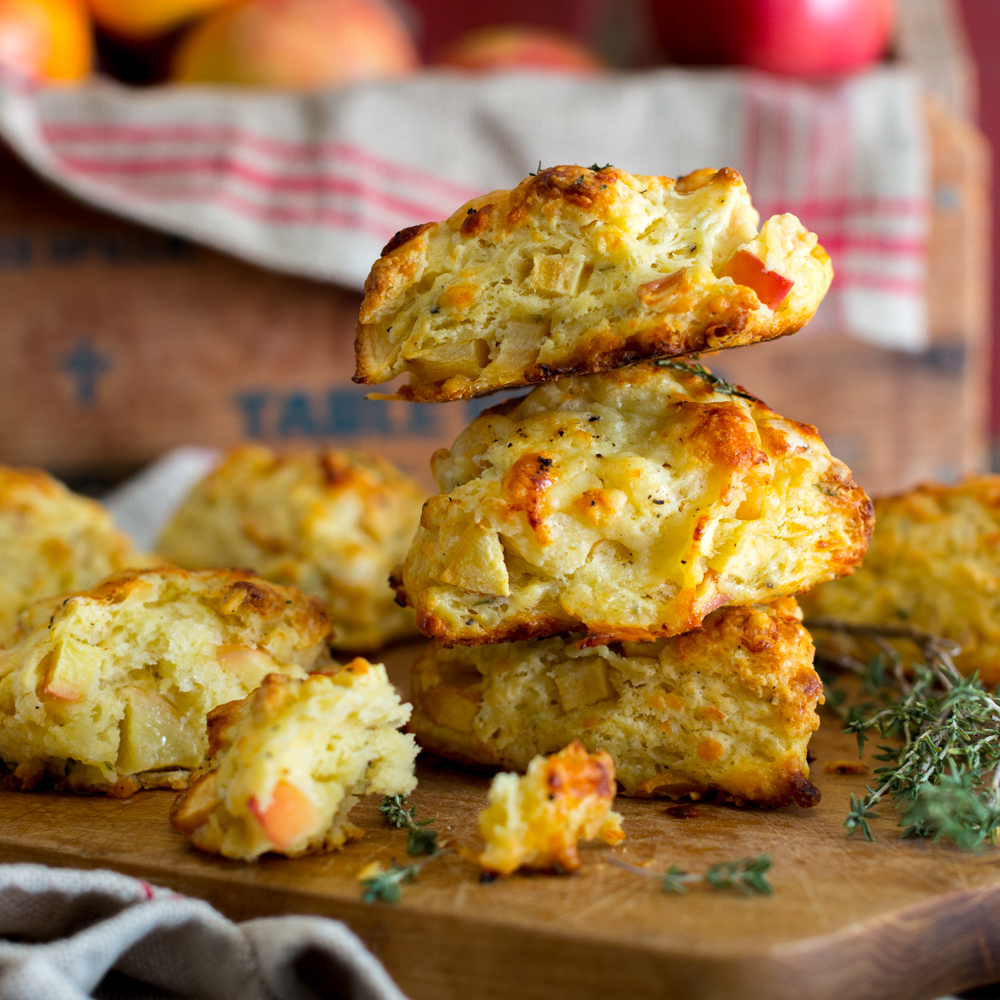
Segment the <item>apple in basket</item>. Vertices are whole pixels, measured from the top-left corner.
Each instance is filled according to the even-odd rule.
[[[714,0],[692,4],[691,0],[652,0],[653,19],[659,45],[673,61],[688,64],[737,64],[781,74],[808,76],[836,74],[860,70],[879,59],[888,48],[894,24],[895,0]]]
[[[602,63],[592,52],[569,36],[550,30],[512,25],[481,28],[467,33],[450,46],[435,60],[436,64],[469,71],[480,72],[520,69],[572,72],[591,72],[602,68]]]
[[[113,36],[132,41],[144,41],[169,31],[184,23],[234,1],[232,0],[87,0],[94,19],[99,26]]]
[[[409,73],[418,65],[418,55],[407,28],[395,11],[380,0],[239,0],[222,8],[194,26],[180,42],[174,58],[171,78],[180,82],[199,83],[210,82],[293,88],[308,90]]]
[[[0,69],[35,82],[67,82],[81,79],[90,73],[93,55],[90,20],[82,0],[0,0]]]

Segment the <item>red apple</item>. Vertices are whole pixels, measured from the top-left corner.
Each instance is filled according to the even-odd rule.
[[[437,64],[473,72],[486,72],[514,69],[527,69],[569,72],[593,72],[603,68],[599,59],[585,47],[570,37],[553,31],[519,26],[496,26],[476,30],[465,35],[445,50],[437,60]]]
[[[895,0],[710,0],[696,4],[686,0],[652,0],[653,21],[660,46],[673,61],[688,64],[737,64],[780,74],[810,76],[844,73],[860,70],[879,59],[888,47],[894,24]]]
[[[304,89],[313,89],[408,73],[418,65],[417,52],[403,22],[382,0],[245,0],[222,8],[195,26],[183,39],[175,57],[172,79],[182,82],[215,82]]]
[[[718,276],[731,278],[735,283],[753,289],[761,303],[771,309],[776,309],[787,296],[794,284],[794,280],[786,277],[778,272],[766,269],[762,260],[754,254],[746,250],[738,250],[721,270]]]

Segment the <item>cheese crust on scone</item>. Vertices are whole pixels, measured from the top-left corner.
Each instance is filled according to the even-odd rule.
[[[434,642],[415,663],[411,675],[412,729],[424,749],[466,765],[525,769],[535,755],[549,753],[573,739],[580,739],[590,752],[607,751],[615,761],[615,773],[625,795],[705,798],[768,806],[816,804],[820,793],[808,782],[807,743],[820,722],[815,707],[822,699],[822,684],[813,667],[814,650],[809,634],[799,623],[794,598],[785,598],[768,605],[724,609],[708,617],[699,630],[650,643],[625,643],[582,649],[567,636],[487,646],[446,648]]]
[[[497,774],[491,783],[488,807],[479,814],[479,833],[485,844],[478,861],[484,871],[498,875],[508,875],[519,868],[558,872],[573,872],[581,867],[577,841],[598,838],[612,846],[624,839],[620,815],[611,810],[616,791],[614,762],[607,753],[600,751],[590,756],[580,741],[575,741],[550,757],[537,756],[529,764],[523,777],[510,773]]]
[[[852,579],[823,584],[802,597],[803,609],[809,617],[827,616],[858,624],[906,624],[953,640],[963,647],[954,663],[966,675],[978,670],[980,678],[991,687],[1000,681],[1000,475],[970,477],[957,485],[925,484],[901,495],[875,499],[876,526],[866,559]],[[911,655],[916,652],[903,643],[902,648]]]
[[[356,339],[357,382],[376,385],[408,372],[409,381],[395,397],[430,403],[460,399],[574,374],[603,371],[645,358],[662,358],[743,345],[794,333],[810,320],[831,283],[832,269],[827,253],[792,214],[772,217],[758,230],[759,219],[740,174],[729,168],[698,171],[681,178],[634,176],[611,166],[599,170],[559,165],[539,172],[509,191],[496,191],[467,203],[445,221],[406,229],[389,243],[367,279]]]
[[[328,602],[333,627],[332,644],[339,649],[370,650],[395,639],[416,633],[412,613],[396,604],[387,582],[391,570],[403,558],[414,535],[425,495],[414,481],[386,460],[365,453],[314,449],[280,456],[262,445],[238,447],[196,487],[175,514],[159,542],[160,553],[185,568],[218,568],[246,565],[273,582],[295,586]]]
[[[339,848],[362,832],[347,821],[348,813],[362,794],[407,795],[416,785],[414,763],[418,749],[412,736],[398,731],[409,718],[410,706],[401,702],[383,667],[359,658],[332,674],[315,674],[304,680],[273,674],[248,698],[216,708],[209,716],[211,766],[176,801],[170,817],[173,825],[202,850],[249,861],[268,851],[293,856]]]
[[[0,466],[0,643],[15,628],[18,614],[41,598],[91,587],[107,576],[127,567],[148,563],[124,534],[116,529],[109,513],[97,501],[75,494],[42,470]]]
[[[190,770],[203,766],[208,745],[205,729],[207,713],[218,705],[246,696],[271,672],[300,676],[329,664],[327,612],[322,602],[293,588],[276,586],[244,570],[188,572],[173,566],[144,571],[124,571],[87,592],[44,600],[24,613],[18,640],[0,652],[0,758],[10,771],[4,783],[27,789],[46,777],[58,787],[127,796],[141,787],[184,787]]]
[[[679,362],[648,362],[607,373],[563,379],[482,413],[457,439],[451,450],[436,453],[432,466],[440,492],[425,504],[418,533],[396,583],[401,597],[417,610],[417,626],[428,637],[470,645],[585,631],[590,644],[621,640],[645,641],[692,630],[715,608],[771,600],[850,572],[864,555],[872,523],[871,504],[844,464],[833,458],[813,427],[782,418],[762,403]]]

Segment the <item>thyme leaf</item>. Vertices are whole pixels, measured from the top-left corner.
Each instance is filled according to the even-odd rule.
[[[874,839],[869,821],[879,817],[876,807],[884,797],[900,809],[900,835],[950,841],[962,849],[974,850],[996,837],[1000,824],[1000,703],[994,691],[986,688],[976,674],[963,678],[952,659],[961,650],[956,643],[905,624],[877,626],[851,624],[828,618],[805,620],[807,629],[853,637],[874,646],[876,652],[866,661],[823,643],[817,643],[817,663],[851,671],[860,679],[863,701],[839,709],[846,723],[845,732],[857,736],[860,757],[871,732],[888,743],[879,743],[874,758],[883,764],[874,771],[876,778],[863,797],[852,797],[845,825],[848,835],[858,832],[867,840]],[[920,654],[913,662],[905,661],[891,639],[906,639]]]
[[[415,881],[418,873],[425,865],[449,853],[451,848],[446,847],[417,862],[401,865],[395,862],[387,869],[383,870],[377,862],[362,870],[360,881],[362,889],[362,901],[368,904],[380,901],[392,904],[398,903],[402,896],[402,885]]]
[[[687,374],[694,375],[701,378],[717,392],[746,399],[756,403],[756,398],[739,387],[719,376],[715,375],[699,363],[691,364],[672,359],[661,359],[655,362],[658,366],[672,369]]]
[[[702,884],[713,890],[734,890],[746,895],[772,895],[774,890],[766,878],[772,863],[768,854],[714,864],[707,871],[700,873],[688,873],[675,864],[662,874],[637,866],[613,856],[609,856],[612,863],[628,872],[659,879],[663,892],[680,894],[687,892],[689,885]]]
[[[402,894],[401,885],[415,880],[418,869],[415,864],[403,866],[393,863],[391,867],[387,870],[379,872],[361,880],[362,890],[362,900],[367,904],[381,901],[393,904],[398,903]]]
[[[397,794],[384,797],[379,809],[389,824],[398,829],[405,828],[408,832],[407,853],[412,856],[423,854],[434,855],[439,851],[438,832],[427,828],[435,822],[434,818],[415,820],[416,806],[407,811],[404,804],[405,796]]]

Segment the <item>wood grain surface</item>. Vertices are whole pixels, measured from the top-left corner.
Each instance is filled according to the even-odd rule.
[[[147,791],[127,800],[0,792],[0,860],[116,869],[209,901],[234,919],[285,913],[320,914],[344,920],[367,942],[412,1000],[603,998],[658,995],[683,1000],[762,998],[773,1000],[922,1000],[1000,978],[1000,851],[971,854],[919,841],[901,841],[891,816],[875,821],[876,843],[846,838],[842,826],[850,792],[860,793],[869,777],[825,773],[826,762],[857,759],[854,743],[829,715],[813,742],[813,776],[824,796],[817,808],[764,811],[700,804],[690,819],[671,815],[669,802],[618,799],[627,836],[615,855],[662,870],[674,863],[699,871],[714,862],[767,852],[773,857],[771,898],[694,890],[683,896],[665,895],[656,880],[630,875],[607,862],[609,848],[584,847],[582,871],[571,876],[521,875],[481,885],[477,867],[457,852],[429,863],[396,906],[362,904],[356,873],[370,861],[406,861],[404,833],[386,828],[373,799],[361,803],[352,815],[367,836],[338,853],[293,860],[270,857],[249,865],[200,854],[167,825],[172,793]],[[437,816],[437,829],[458,845],[474,846],[475,816],[486,800],[487,778],[423,765],[413,800],[422,816]]]

